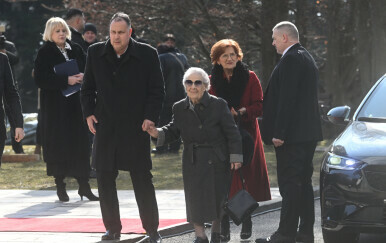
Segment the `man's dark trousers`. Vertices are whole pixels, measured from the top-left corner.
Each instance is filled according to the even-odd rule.
[[[130,173],[132,181],[135,195],[143,228],[148,232],[152,232],[157,231],[159,223],[158,207],[155,195],[155,190],[152,181],[152,175],[150,171],[141,171],[143,172],[134,171]],[[103,220],[106,230],[110,230],[110,232],[121,232],[122,227],[120,219],[119,205],[116,186],[116,179],[118,175],[118,171],[113,172],[109,171],[97,171],[98,193],[99,191],[100,204]]]
[[[309,235],[313,235],[313,227],[315,219],[314,204],[314,197],[312,183],[313,166],[312,161],[317,142],[302,142],[304,143],[287,144],[285,143],[281,146],[275,148],[277,161],[277,171],[279,188],[282,199],[282,206],[280,218],[280,222],[278,232],[283,235],[292,237],[296,236],[299,220],[300,219],[299,232]]]

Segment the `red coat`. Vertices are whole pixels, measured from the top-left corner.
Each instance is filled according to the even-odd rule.
[[[241,127],[248,131],[255,140],[255,149],[253,158],[250,164],[242,168],[243,175],[246,183],[246,190],[254,197],[256,201],[265,201],[271,199],[270,188],[266,163],[264,153],[263,143],[262,142],[257,117],[262,116],[263,94],[259,79],[253,71],[249,71],[249,79],[240,103],[240,107],[232,107],[237,110],[245,106],[246,110],[246,114],[243,115],[241,123]],[[242,188],[241,181],[238,175],[232,178],[232,183],[229,197],[231,197]],[[216,96],[216,90],[212,85],[208,93]]]

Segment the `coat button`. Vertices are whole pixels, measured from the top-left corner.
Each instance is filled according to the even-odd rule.
[[[199,125],[199,129],[202,129],[202,125]]]
[[[116,74],[116,72],[113,72],[114,77]]]
[[[200,106],[200,110],[204,110],[204,107],[202,106]]]
[[[212,164],[213,163],[212,160],[208,160],[208,164]]]

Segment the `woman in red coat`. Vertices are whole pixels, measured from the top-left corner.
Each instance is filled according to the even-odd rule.
[[[217,42],[211,49],[211,59],[213,66],[211,77],[211,87],[209,92],[213,95],[220,97],[226,100],[231,111],[236,119],[238,110],[241,115],[241,119],[240,126],[251,134],[255,142],[255,148],[253,157],[251,163],[243,167],[242,171],[245,182],[246,190],[253,196],[256,201],[265,201],[271,199],[270,189],[266,164],[263,147],[258,124],[257,117],[262,115],[263,94],[259,79],[253,71],[248,70],[247,65],[241,62],[243,55],[242,51],[237,42],[231,39],[224,39]],[[240,235],[241,239],[247,239],[251,236],[252,226],[251,218],[250,217],[242,223],[242,229]],[[222,221],[221,234],[224,241],[230,241],[229,217],[225,216]],[[234,176],[232,179],[229,198],[242,188],[241,181],[238,176]]]

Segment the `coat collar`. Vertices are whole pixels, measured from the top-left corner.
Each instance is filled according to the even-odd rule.
[[[207,107],[209,104],[210,100],[210,96],[208,92],[206,91],[204,91],[203,97],[201,99],[199,103],[200,104],[201,104],[205,107]],[[189,109],[190,107],[190,100],[188,96],[185,99],[185,109]]]
[[[138,49],[139,44],[132,38],[130,38],[129,44],[127,49],[128,55],[125,56],[125,60],[127,58],[129,58],[129,56],[135,57],[139,59],[142,59],[142,55],[140,53]],[[102,53],[101,51],[101,56],[112,56],[116,55],[116,54],[112,46],[109,37],[105,42],[105,43]]]
[[[288,53],[292,50],[297,49],[302,46],[299,44],[301,43],[298,43],[294,44],[286,51],[284,55],[282,55],[282,57],[280,58],[282,58]]]

